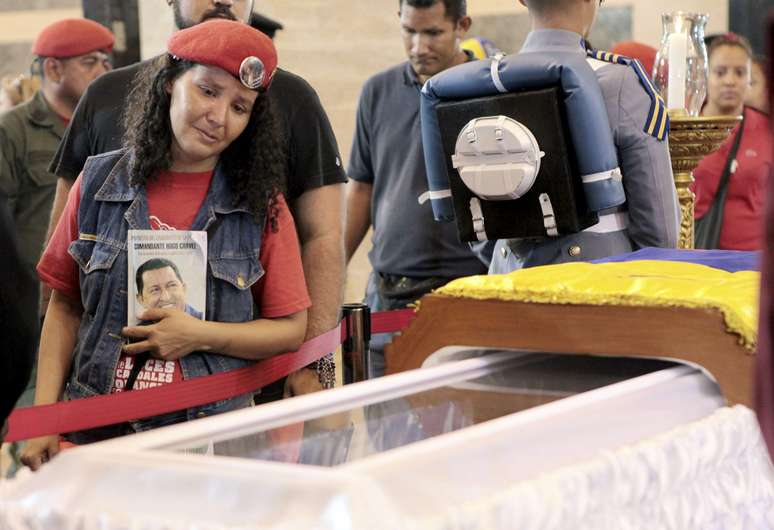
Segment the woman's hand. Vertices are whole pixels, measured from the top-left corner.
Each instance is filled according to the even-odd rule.
[[[158,309],[154,308],[146,311],[139,316],[141,320],[156,321],[152,324],[144,326],[123,327],[122,333],[125,337],[139,341],[124,346],[123,350],[125,354],[133,355],[149,351],[153,357],[170,361],[179,359],[196,350],[205,350],[210,348],[198,340],[204,322],[178,309]]]
[[[50,435],[31,439],[27,442],[21,455],[21,460],[23,464],[36,471],[44,464],[54,457],[59,451],[59,435]]]

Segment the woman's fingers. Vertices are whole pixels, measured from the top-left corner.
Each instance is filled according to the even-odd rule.
[[[151,326],[133,326],[129,327],[124,327],[122,330],[122,336],[132,339],[144,339],[150,336],[152,331]]]
[[[22,453],[21,458],[22,463],[27,466],[36,471],[44,464],[56,455],[59,451],[59,437],[55,435],[36,438],[29,440]]]
[[[146,340],[143,341],[127,344],[123,346],[123,352],[127,355],[136,355],[145,352],[152,352],[157,348],[150,341]]]
[[[144,311],[140,314],[138,316],[139,319],[145,321],[159,321],[172,315],[176,311],[180,310],[171,309],[173,310],[156,308],[151,308]]]

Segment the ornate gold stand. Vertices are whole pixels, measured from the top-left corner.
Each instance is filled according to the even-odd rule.
[[[704,156],[718,149],[722,142],[727,138],[731,131],[741,120],[740,116],[691,117],[670,111],[670,121],[669,146],[674,177],[681,209],[681,224],[679,248],[686,249],[694,248],[694,194],[688,187],[695,181],[692,172]]]

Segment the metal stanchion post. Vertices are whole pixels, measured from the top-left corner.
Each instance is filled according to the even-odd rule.
[[[359,303],[343,304],[343,318],[342,323],[345,327],[348,336],[342,345],[342,357],[344,368],[343,374],[344,384],[362,381],[368,379],[370,365],[369,358],[369,345],[371,334],[371,327],[370,308],[365,304]]]

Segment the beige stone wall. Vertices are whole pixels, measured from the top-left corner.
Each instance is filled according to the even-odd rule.
[[[634,10],[632,34],[634,40],[645,42],[657,47],[661,34],[660,14],[665,12],[679,10],[691,12],[700,12],[709,14],[708,33],[728,31],[728,0],[604,0],[603,8],[612,7],[631,6]],[[525,8],[519,4],[517,0],[469,0],[468,5],[472,15],[487,15],[520,12],[526,12]]]
[[[7,10],[0,6],[0,77],[28,72],[32,61],[31,47],[35,38],[42,28],[51,23],[64,18],[77,17],[82,16],[82,9],[78,7],[66,6],[75,2],[55,2],[51,8],[30,9],[20,10],[24,6],[14,4],[12,10]]]
[[[366,1],[338,0],[256,0],[256,9],[281,21],[287,28],[277,35],[282,66],[303,76],[317,89],[331,119],[344,159],[348,158],[354,126],[354,114],[360,87],[368,76],[403,59],[398,32],[396,0],[370,0]],[[78,0],[3,0],[0,4],[0,74],[25,71],[30,62],[29,47],[37,32],[45,25],[60,18],[81,15]],[[657,45],[660,35],[660,13],[675,9],[703,11],[710,14],[709,32],[726,31],[728,0],[605,0],[605,6],[633,6],[632,38]],[[144,57],[159,53],[172,29],[171,11],[164,0],[139,0],[142,31],[142,52]],[[492,16],[524,13],[525,9],[514,0],[469,0],[469,9],[472,16]],[[363,248],[350,266],[350,282],[347,298],[352,300],[360,298],[368,269]]]

